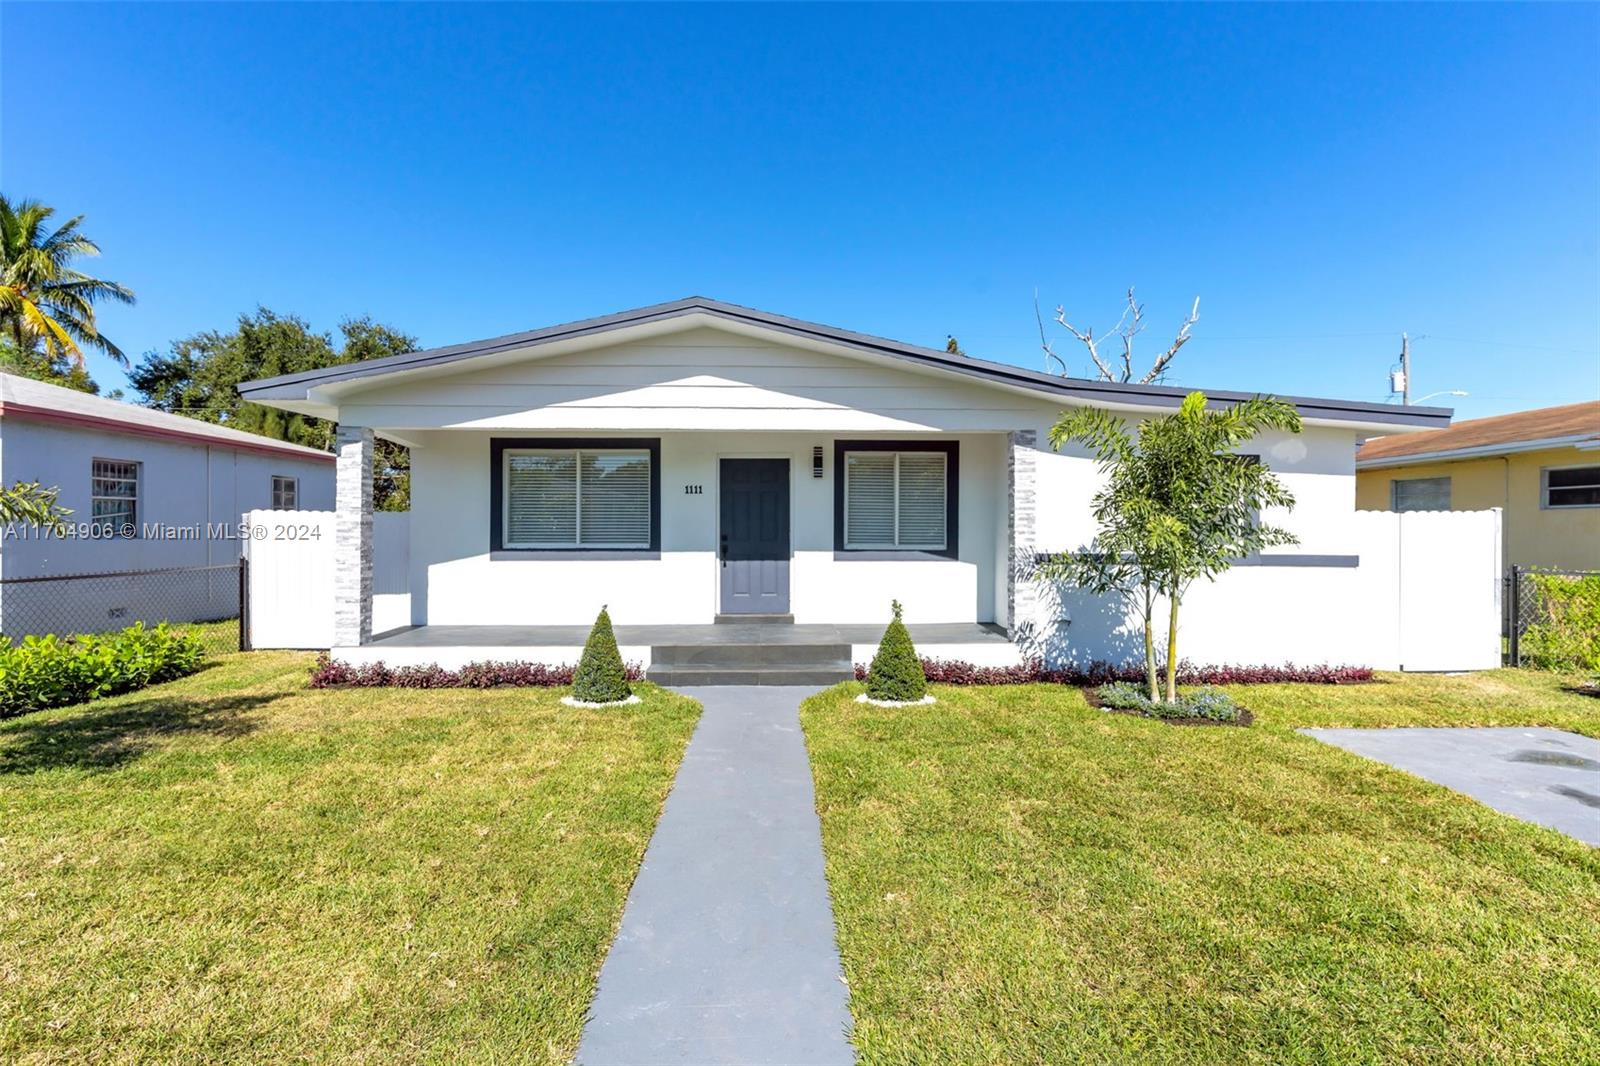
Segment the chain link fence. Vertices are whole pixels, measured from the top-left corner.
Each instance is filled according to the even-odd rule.
[[[180,627],[200,639],[209,655],[237,651],[242,648],[240,618],[244,595],[243,562],[230,564],[0,579],[0,633],[15,643],[26,636],[52,634],[62,637],[119,630],[138,622],[151,626],[165,621]]]
[[[1600,671],[1600,571],[1577,571],[1512,567],[1507,580],[1507,607],[1506,626],[1509,664],[1551,670]]]

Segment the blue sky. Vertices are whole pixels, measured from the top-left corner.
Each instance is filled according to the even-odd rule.
[[[1115,320],[1128,284],[1148,303],[1146,353],[1163,343],[1197,294],[1203,315],[1171,381],[1381,401],[1403,329],[1414,337],[1416,393],[1466,388],[1462,417],[1600,397],[1600,6],[1005,7],[5,5],[0,11],[0,189],[82,213],[105,252],[95,269],[138,290],[138,306],[106,310],[102,328],[134,356],[263,304],[331,330],[344,315],[369,314],[438,346],[698,293],[936,347],[953,331],[972,355],[1039,367],[1032,292],[1103,328]],[[104,388],[123,383],[109,362],[92,358]],[[1077,374],[1088,362],[1057,337]]]

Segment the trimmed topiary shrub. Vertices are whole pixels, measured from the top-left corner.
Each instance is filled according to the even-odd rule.
[[[631,695],[626,669],[621,657],[607,609],[603,605],[590,632],[573,678],[573,699],[590,703],[606,703],[624,701]]]
[[[867,696],[877,700],[910,702],[924,699],[927,683],[922,665],[909,634],[901,619],[902,608],[898,601],[892,601],[893,617],[884,634],[876,654],[870,665],[867,678]]]

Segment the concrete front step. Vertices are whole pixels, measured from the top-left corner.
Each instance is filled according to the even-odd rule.
[[[853,665],[845,662],[822,666],[778,668],[754,666],[742,667],[717,666],[651,665],[646,672],[646,678],[655,683],[670,687],[711,686],[795,686],[826,687],[854,677]]]
[[[848,666],[852,655],[851,645],[840,643],[756,643],[653,645],[651,651],[651,663],[661,666],[707,668],[778,669],[801,668],[832,668],[842,663]]]

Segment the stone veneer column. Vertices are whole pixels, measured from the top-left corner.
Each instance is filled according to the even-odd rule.
[[[1008,527],[1007,630],[1014,641],[1033,625],[1038,592],[1032,578],[1036,540],[1036,454],[1037,432],[1033,430],[1015,430],[1008,435]]]
[[[335,646],[356,646],[369,643],[372,633],[373,552],[373,473],[374,432],[369,428],[340,424],[337,431],[335,542],[334,555],[334,617],[333,642]]]

